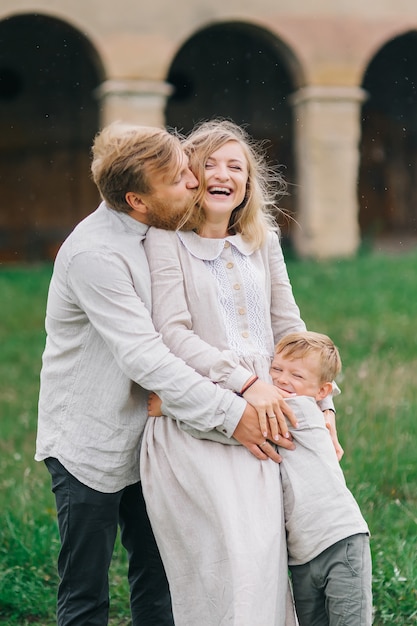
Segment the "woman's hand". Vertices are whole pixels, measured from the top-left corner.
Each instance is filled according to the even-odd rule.
[[[286,403],[281,392],[273,385],[257,379],[243,394],[244,399],[257,410],[260,428],[264,437],[272,439],[274,442],[278,442],[281,436],[285,438],[290,438],[287,425],[286,417],[294,427],[297,427],[297,420],[294,413]]]

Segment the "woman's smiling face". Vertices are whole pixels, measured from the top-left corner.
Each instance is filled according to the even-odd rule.
[[[205,176],[206,192],[204,198],[203,206],[206,216],[213,215],[221,215],[230,217],[231,212],[242,203],[245,197],[248,178],[248,166],[246,158],[242,148],[237,141],[229,141],[211,154],[207,160],[205,167]]]

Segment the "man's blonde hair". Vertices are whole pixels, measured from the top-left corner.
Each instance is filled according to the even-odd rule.
[[[187,229],[192,228],[198,230],[204,224],[205,216],[201,204],[206,189],[205,184],[205,168],[207,161],[211,155],[229,141],[235,141],[240,145],[246,158],[248,169],[248,179],[245,198],[241,205],[232,212],[229,223],[229,231],[241,234],[248,241],[253,243],[254,250],[259,248],[265,240],[268,230],[278,229],[273,213],[281,211],[275,205],[277,195],[285,192],[285,181],[279,172],[268,166],[262,147],[251,138],[245,130],[231,121],[219,119],[201,122],[189,135],[182,144],[189,159],[190,167],[200,184],[199,190],[196,201],[196,207],[186,215],[182,228]]]
[[[110,207],[117,211],[129,213],[131,209],[125,198],[127,192],[134,192],[140,194],[147,194],[153,191],[149,179],[149,175],[156,171],[169,174],[174,180],[181,167],[182,148],[179,137],[163,129],[143,126],[137,126],[116,122],[106,127],[96,135],[92,149],[93,158],[91,166],[92,177],[102,197]]]
[[[278,342],[275,348],[275,353],[283,356],[286,358],[302,358],[313,353],[319,355],[320,365],[320,383],[329,382],[334,381],[341,370],[342,366],[339,351],[333,342],[327,335],[311,331],[306,331],[292,333],[285,336]]]

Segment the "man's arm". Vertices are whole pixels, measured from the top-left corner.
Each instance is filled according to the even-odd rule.
[[[258,458],[264,460],[268,457],[277,462],[281,462],[281,457],[276,451],[264,438],[260,439],[259,422],[256,411],[248,404],[234,432],[233,437],[238,442],[248,448],[248,450]],[[154,417],[162,416],[162,403],[160,398],[154,393],[150,393],[148,400],[148,410],[149,416]],[[295,449],[294,444],[289,440],[280,439],[280,445],[288,449]]]
[[[141,386],[158,394],[169,408],[171,414],[181,416],[181,420],[198,430],[205,431],[217,428],[230,438],[236,430],[242,444],[259,458],[271,458],[278,461],[278,456],[271,446],[264,446],[264,453],[257,446],[263,442],[264,438],[255,419],[257,425],[253,424],[252,411],[248,414],[246,401],[231,391],[225,390],[203,377],[170,352],[154,328],[149,311],[135,290],[129,269],[117,255],[104,254],[100,252],[86,252],[75,256],[72,261],[67,280],[75,300],[88,317],[93,328],[101,337],[124,374]]]

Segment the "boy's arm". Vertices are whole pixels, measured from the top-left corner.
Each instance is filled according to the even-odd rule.
[[[335,449],[338,460],[340,461],[344,455],[344,451],[338,440],[336,425],[336,417],[334,411],[330,409],[325,409],[323,413],[326,425],[330,433],[331,438]]]
[[[338,440],[336,425],[336,413],[333,401],[333,397],[338,395],[342,392],[334,380],[332,386],[332,393],[327,396],[318,402],[318,404],[323,413],[326,425],[330,433],[331,437],[336,453],[339,462],[344,455],[344,451]]]

